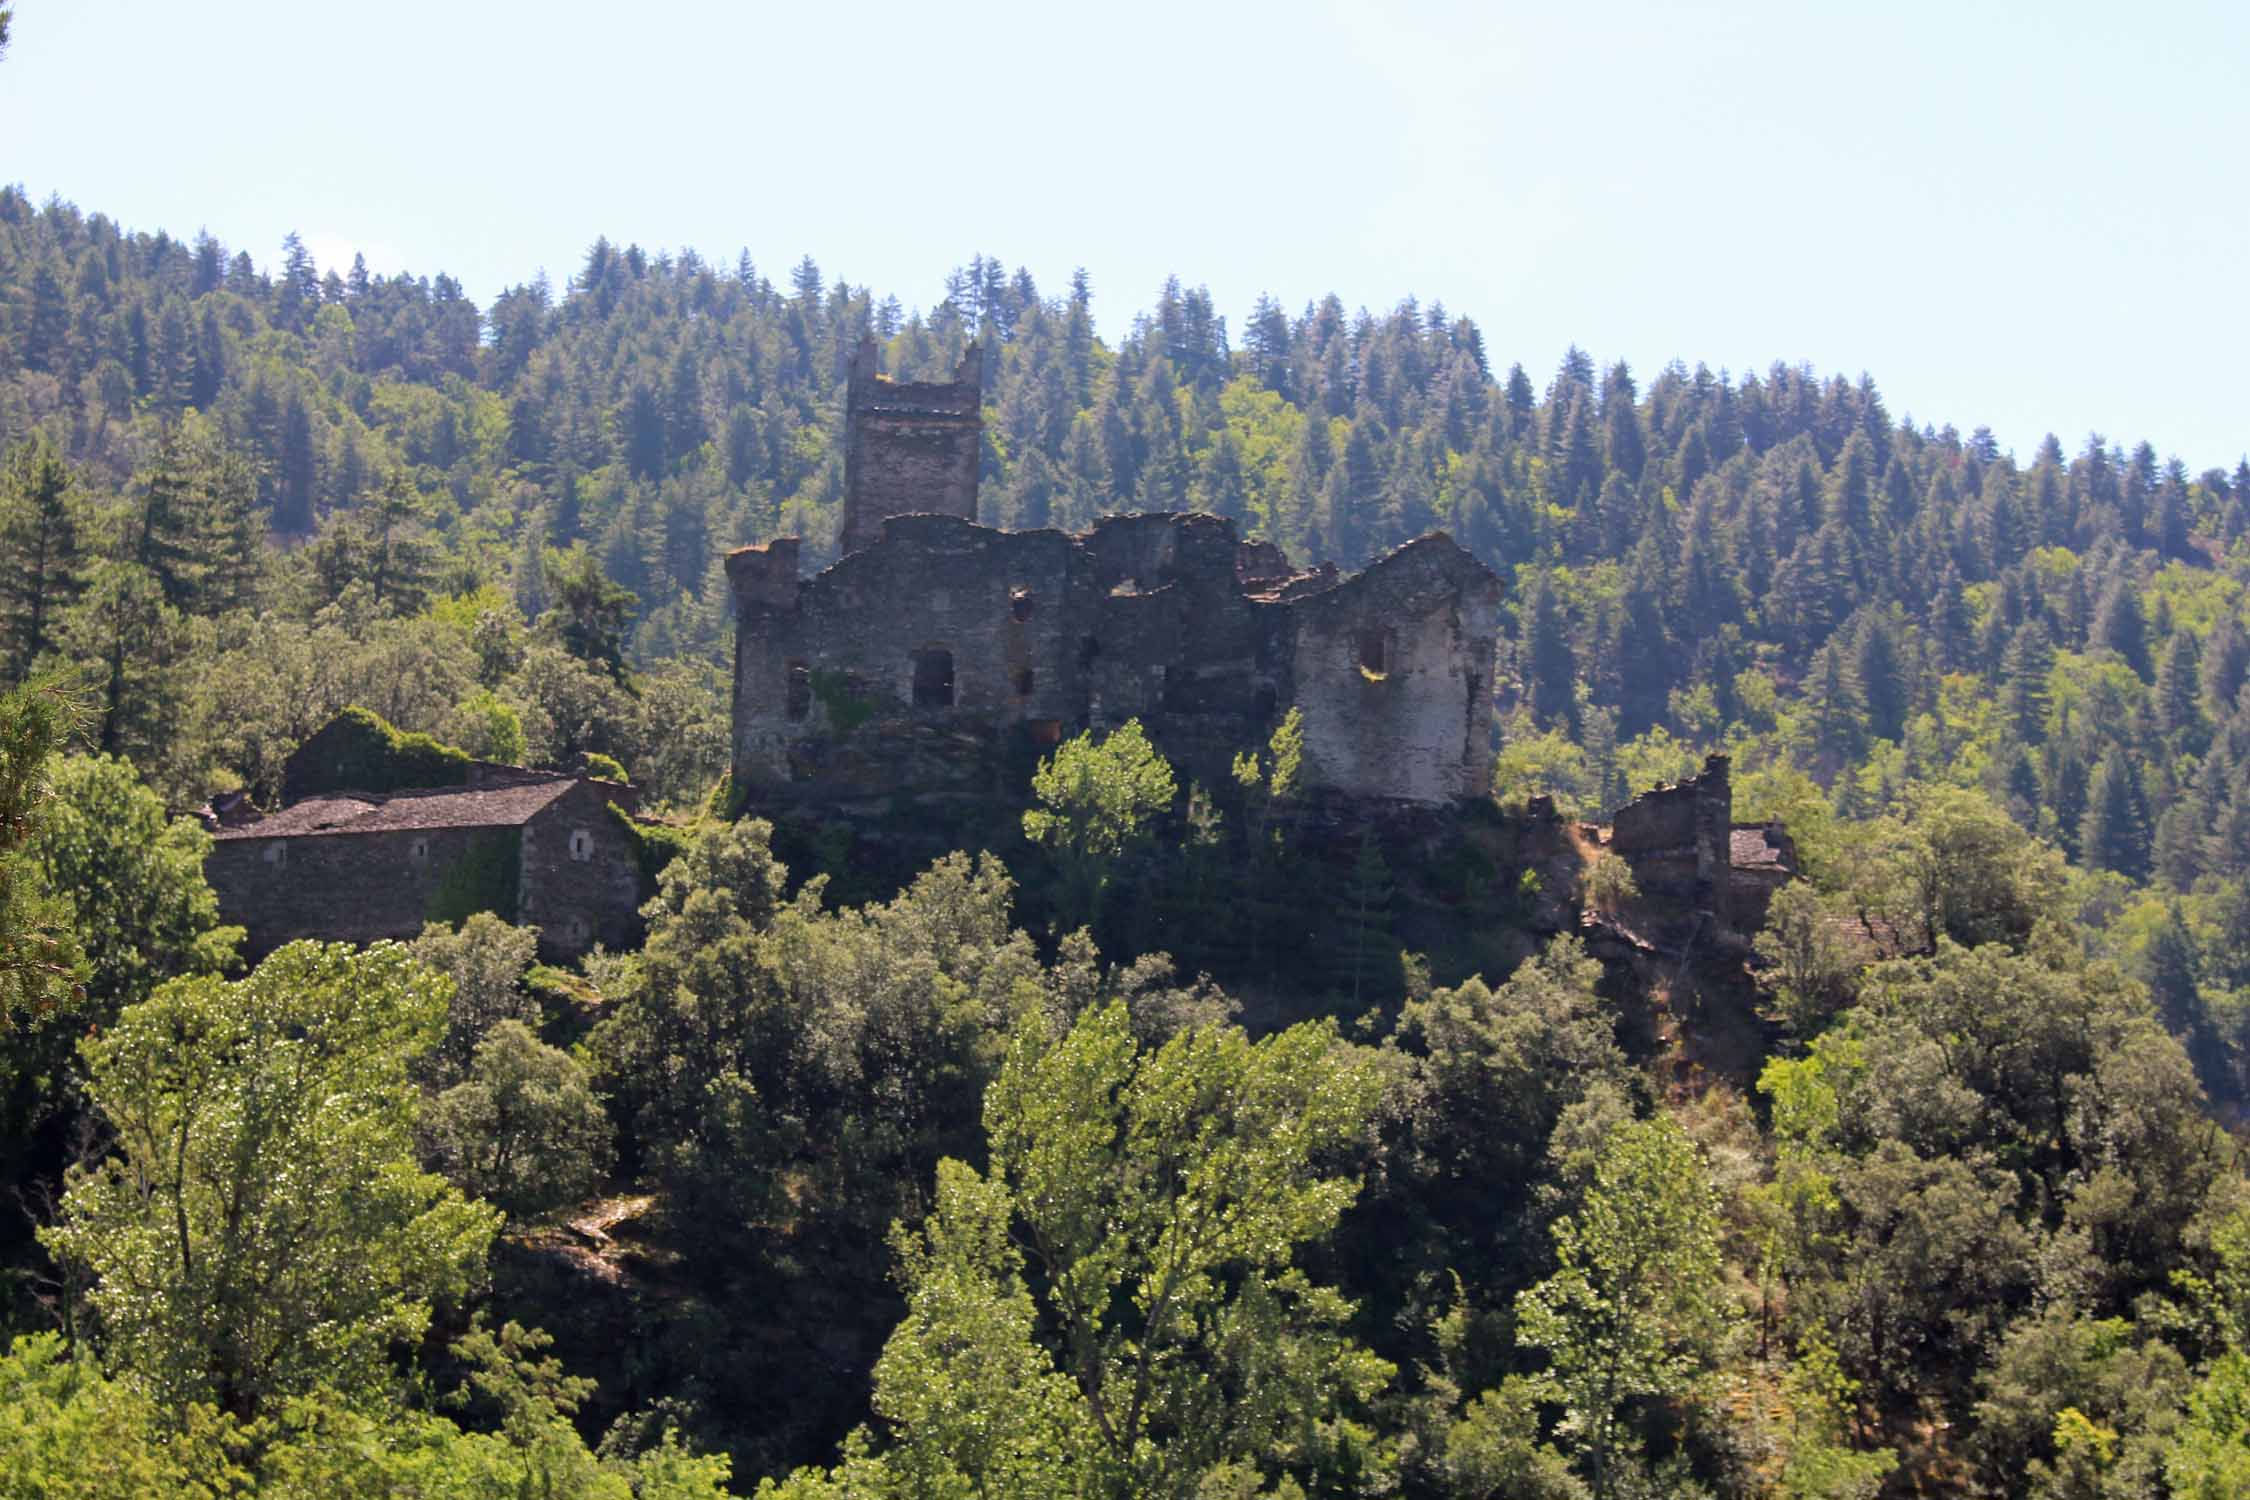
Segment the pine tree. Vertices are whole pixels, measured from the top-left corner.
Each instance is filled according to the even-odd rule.
[[[292,390],[283,410],[278,486],[274,514],[274,529],[287,534],[302,535],[309,533],[313,525],[317,466],[314,437],[309,409],[300,392]]]
[[[534,508],[521,522],[512,581],[517,608],[526,620],[536,621],[547,609],[549,601],[545,570],[545,557],[550,525],[548,508],[543,504]]]
[[[1806,683],[1806,704],[1810,715],[1814,749],[1824,767],[1832,769],[1847,765],[1856,756],[1865,734],[1865,708],[1840,643],[1832,641],[1820,649],[1809,668]]]
[[[2199,977],[2201,957],[2176,901],[2167,905],[2165,919],[2150,939],[2143,961],[2146,981],[2159,1017],[2168,1031],[2182,1043],[2206,1088],[2217,1090],[2225,1076],[2226,1048],[2203,1003]]]
[[[244,601],[263,559],[254,474],[241,454],[222,448],[203,421],[191,413],[165,433],[151,468],[141,481],[141,497],[128,529],[129,558],[156,582],[167,606],[191,614],[216,615]]]
[[[2161,556],[2174,560],[2185,560],[2191,557],[2188,481],[2184,465],[2175,458],[2168,466],[2157,494],[2157,520],[2155,542]]]
[[[2166,737],[2178,746],[2199,754],[2206,742],[2207,727],[2199,703],[2200,672],[2195,637],[2187,630],[2174,630],[2162,658],[2157,676],[2156,707],[2158,723]]]
[[[9,455],[4,472],[0,472],[0,651],[9,679],[23,681],[37,659],[53,649],[61,613],[81,590],[86,561],[71,473],[47,438],[36,432]]]
[[[2003,705],[2017,737],[2027,744],[2034,745],[2044,742],[2047,731],[2046,721],[2050,697],[2049,677],[2054,663],[2054,650],[2044,625],[2032,620],[2017,631],[2009,642],[2000,669]]]
[[[181,692],[172,670],[183,649],[182,617],[166,602],[160,581],[137,564],[112,559],[99,563],[90,574],[85,592],[65,617],[61,640],[67,655],[90,666],[89,710],[95,748],[105,753],[141,754],[168,746]]]
[[[2153,847],[2154,875],[2176,890],[2188,891],[2204,871],[2207,831],[2219,808],[2206,805],[2198,798],[2183,798],[2171,802],[2157,819]]]
[[[1337,934],[1337,976],[1339,989],[1348,991],[1355,1015],[1365,1005],[1388,997],[1394,987],[1386,979],[1386,964],[1395,964],[1396,946],[1391,927],[1391,906],[1396,893],[1391,871],[1373,834],[1363,831],[1353,865],[1342,889]]]
[[[1575,733],[1576,667],[1561,609],[1544,572],[1536,575],[1526,604],[1527,618],[1524,627],[1524,673],[1526,692],[1536,719],[1547,725],[1568,725]]]
[[[1908,685],[1897,642],[1887,617],[1871,613],[1863,622],[1857,636],[1853,670],[1866,713],[1869,731],[1877,738],[1898,742],[1903,739],[1908,707]]]
[[[21,357],[26,369],[56,374],[66,373],[70,354],[70,315],[67,295],[52,263],[42,259],[33,270],[30,280],[29,307],[22,334]]]
[[[274,287],[275,324],[291,332],[302,331],[318,304],[319,296],[317,267],[298,235],[293,231],[285,236],[283,243],[283,274]]]
[[[2093,778],[2079,836],[2079,851],[2082,862],[2095,868],[2109,870],[2136,881],[2146,880],[2150,870],[2151,836],[2145,798],[2133,763],[2115,746],[2102,756]]]
[[[2222,723],[2232,717],[2243,686],[2250,678],[2250,635],[2232,613],[2221,616],[2203,647],[2200,668],[2200,685],[2205,713],[2214,723]]]
[[[373,505],[365,507],[364,522],[368,535],[368,581],[376,608],[403,615],[418,614],[428,601],[428,578],[434,562],[431,546],[421,534],[420,523],[427,510],[423,500],[403,470],[394,470]]]
[[[1846,439],[1824,486],[1823,510],[1826,516],[1840,521],[1848,530],[1864,540],[1872,534],[1875,461],[1873,445],[1864,433],[1855,431]]]
[[[2122,577],[2112,582],[2096,611],[2092,634],[2093,643],[2115,651],[2145,682],[2153,677],[2148,638],[2148,626],[2137,596],[2128,579]]]

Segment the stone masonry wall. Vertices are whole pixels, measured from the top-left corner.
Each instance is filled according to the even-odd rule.
[[[746,783],[797,783],[805,793],[883,789],[865,755],[879,735],[912,741],[914,727],[1004,729],[1031,721],[1075,719],[1082,694],[1077,650],[1083,626],[1073,631],[1070,541],[1058,531],[1005,533],[941,515],[910,515],[885,521],[882,544],[853,552],[797,589],[791,608],[778,607],[768,567],[730,562],[739,607],[734,760]],[[950,703],[916,703],[917,675],[938,652],[950,663]]]
[[[204,870],[217,895],[223,920],[246,926],[249,952],[254,959],[291,940],[314,938],[360,943],[416,936],[429,918],[448,872],[477,853],[487,840],[515,840],[516,829],[440,828],[354,834],[222,839],[214,845]]]
[[[640,877],[636,851],[626,830],[608,808],[613,801],[631,810],[630,789],[587,780],[531,818],[522,828],[518,921],[540,928],[542,953],[574,958],[598,942],[614,950],[637,945],[644,931],[639,915]]]
[[[576,957],[598,941],[617,949],[639,941],[639,868],[631,839],[607,808],[612,799],[631,807],[631,789],[586,780],[519,826],[438,827],[257,837],[251,829],[216,841],[204,867],[226,921],[243,924],[254,958],[301,937],[361,943],[415,937],[447,901],[449,878],[461,869],[486,869],[512,851],[518,864],[514,908],[497,914],[541,929],[540,952],[549,960]]]
[[[1490,694],[1499,598],[1498,581],[1448,540],[1433,536],[1410,544],[1335,587],[1286,606],[1294,615],[1294,702],[1302,710],[1308,768],[1314,782],[1365,795],[1428,801],[1477,796],[1489,792],[1493,757]]]
[[[1243,551],[1230,521],[1200,514],[1109,517],[1079,537],[1052,531],[1005,533],[944,515],[888,517],[877,540],[808,580],[795,577],[796,549],[787,539],[729,555],[739,619],[733,753],[738,783],[755,806],[944,791],[992,793],[1005,751],[1139,718],[1184,776],[1216,784],[1235,752],[1261,745],[1292,703],[1303,709],[1311,784],[1372,797],[1435,802],[1487,791],[1492,757],[1489,692],[1499,582],[1445,537],[1425,538],[1345,582],[1310,574],[1301,593],[1253,594],[1237,571]],[[1363,672],[1369,648],[1389,665]]]
[[[895,382],[877,373],[874,341],[865,340],[855,355],[848,376],[845,429],[845,500],[840,550],[849,554],[878,540],[885,518],[911,514],[943,514],[974,521],[981,454],[981,359],[972,345],[949,383]]]
[[[1729,921],[1732,798],[1728,756],[1715,754],[1707,758],[1701,775],[1643,792],[1615,813],[1608,847],[1633,869],[1636,884],[1647,898],[1671,902],[1688,911],[1708,911],[1721,926]]]

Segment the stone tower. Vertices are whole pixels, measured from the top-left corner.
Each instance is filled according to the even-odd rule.
[[[911,514],[945,514],[974,522],[981,451],[981,355],[975,343],[968,347],[950,383],[897,382],[878,373],[876,345],[872,339],[862,339],[849,369],[845,431],[846,462],[844,512],[839,551],[848,555],[879,539],[885,518]]]

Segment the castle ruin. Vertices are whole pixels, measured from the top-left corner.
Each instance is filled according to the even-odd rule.
[[[1107,516],[1083,533],[995,530],[975,518],[982,368],[973,345],[951,384],[896,383],[877,373],[875,346],[864,341],[852,363],[846,418],[847,481],[839,561],[804,578],[794,537],[736,550],[726,560],[738,615],[731,764],[744,805],[765,809],[903,794],[988,794],[1011,753],[1138,719],[1173,762],[1206,783],[1223,780],[1234,753],[1261,745],[1292,706],[1301,712],[1307,785],[1365,798],[1435,804],[1488,792],[1494,751],[1491,691],[1500,585],[1493,573],[1441,532],[1423,536],[1345,578],[1331,564],[1300,572],[1272,545],[1242,541],[1229,519],[1200,512]]]

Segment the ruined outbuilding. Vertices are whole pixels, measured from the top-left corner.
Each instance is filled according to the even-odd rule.
[[[440,771],[456,784],[371,790],[321,785],[345,760],[338,747],[355,743],[349,716],[341,716],[293,755],[284,785],[315,788],[264,815],[240,802],[210,813],[214,845],[204,867],[226,921],[244,926],[253,958],[301,937],[362,943],[415,937],[429,920],[454,921],[480,909],[537,929],[543,958],[576,958],[597,943],[624,948],[640,940],[638,846],[626,819],[636,802],[632,787],[605,780],[473,761],[454,750]]]
[[[1708,756],[1700,775],[1650,789],[1616,811],[1607,832],[1596,834],[1633,872],[1635,885],[1653,909],[1670,912],[1676,925],[1699,926],[1714,932],[1753,933],[1763,926],[1770,899],[1796,872],[1795,847],[1777,822],[1734,822],[1729,757],[1722,753]]]
[[[1491,572],[1441,532],[1418,538],[1347,579],[1331,565],[1300,572],[1272,545],[1243,542],[1230,519],[1196,512],[1105,517],[1084,533],[998,530],[976,522],[977,362],[973,350],[951,385],[896,384],[875,374],[872,343],[853,362],[847,417],[847,487],[839,561],[805,578],[793,537],[737,550],[726,559],[738,615],[732,758],[735,785],[746,804],[763,808],[902,795],[995,793],[998,768],[1071,735],[1139,719],[1165,753],[1197,779],[1221,781],[1234,753],[1262,744],[1292,707],[1301,711],[1308,785],[1365,798],[1432,804],[1488,792],[1493,754],[1491,684],[1500,584]]]

